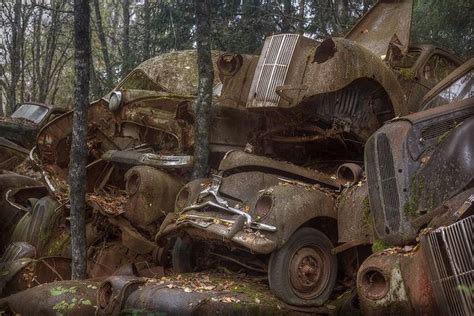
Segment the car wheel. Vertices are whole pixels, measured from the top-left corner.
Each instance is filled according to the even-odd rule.
[[[191,241],[181,238],[177,238],[174,244],[172,251],[172,265],[174,273],[182,273],[193,272],[194,268],[192,257],[192,250],[193,246]]]
[[[330,240],[321,232],[312,228],[307,227],[298,229],[283,246],[283,247],[271,254],[269,265],[269,282],[271,291],[279,298],[285,302],[292,305],[307,306],[313,306],[322,305],[329,297],[332,292],[335,285],[337,274],[337,257],[331,254],[331,250],[333,246]]]

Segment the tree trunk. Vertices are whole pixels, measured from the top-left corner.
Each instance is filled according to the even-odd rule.
[[[86,255],[86,241],[85,218],[86,206],[85,199],[86,177],[86,165],[87,151],[86,147],[87,131],[87,121],[90,69],[91,56],[90,29],[90,9],[88,4],[89,0],[74,0],[74,25],[75,47],[75,76],[76,86],[74,98],[74,107],[72,141],[70,157],[69,172],[70,196],[71,245],[72,253],[72,279],[82,279],[86,278],[86,270],[87,266]]]
[[[20,66],[20,40],[21,16],[22,0],[16,0],[14,6],[14,18],[12,28],[12,41],[10,53],[10,69],[11,79],[8,96],[9,98],[8,105],[10,112],[7,108],[6,114],[8,115],[15,110],[16,106],[16,91],[19,78]]]
[[[145,60],[150,58],[150,47],[151,39],[150,41],[151,36],[150,31],[151,30],[150,15],[151,15],[150,8],[151,10],[149,0],[145,0],[144,7],[144,32],[143,53],[143,59]]]
[[[213,79],[213,67],[211,55],[210,39],[211,31],[211,19],[210,15],[211,7],[211,0],[195,0],[196,28],[197,56],[199,77],[198,94],[195,105],[195,143],[194,152],[195,160],[193,174],[193,178],[200,178],[206,176],[209,168],[209,119],[212,100]]]
[[[101,50],[106,70],[106,75],[107,77],[105,81],[107,85],[107,90],[113,89],[114,78],[109,55],[107,43],[106,38],[103,27],[101,14],[100,11],[99,0],[94,0],[94,5],[96,20],[98,37],[100,41],[101,45]]]
[[[304,34],[305,22],[305,0],[299,0],[298,7],[299,5],[299,14],[298,12],[299,19],[298,26],[298,30],[300,34]]]
[[[127,74],[130,70],[131,66],[130,67],[131,62],[130,57],[131,59],[130,46],[130,34],[129,36],[130,30],[130,0],[122,0],[123,22],[122,45],[122,69],[121,73],[122,77]]]

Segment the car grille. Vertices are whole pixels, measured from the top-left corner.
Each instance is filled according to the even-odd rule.
[[[449,226],[437,229],[422,237],[421,241],[423,250],[427,258],[430,278],[438,306],[443,315],[469,315],[473,312],[472,285],[474,280],[472,244],[473,243],[474,217],[469,217]]]
[[[252,84],[248,100],[252,107],[277,106],[280,100],[279,96],[276,92],[276,87],[284,85],[290,62],[300,35],[294,34],[282,34],[269,37],[265,43],[257,66],[258,74]]]

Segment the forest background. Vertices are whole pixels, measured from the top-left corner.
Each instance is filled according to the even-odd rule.
[[[11,114],[20,102],[36,102],[53,104],[64,107],[71,107],[75,89],[74,82],[73,7],[72,0],[1,0],[0,17],[0,116]],[[165,52],[195,48],[195,30],[194,5],[192,0],[90,0],[91,13],[92,55],[90,86],[91,99],[96,99],[111,91],[121,78],[142,61]],[[276,33],[293,32],[300,33],[315,39],[323,39],[329,36],[343,36],[350,28],[376,1],[372,0],[213,0],[211,43],[213,49],[237,53],[258,54],[263,44],[265,36]],[[474,51],[473,38],[474,23],[471,14],[474,10],[472,2],[463,0],[416,0],[413,13],[411,42],[416,43],[434,43],[454,50],[460,55],[467,57],[472,56]]]

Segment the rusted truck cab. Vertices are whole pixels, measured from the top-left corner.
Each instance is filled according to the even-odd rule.
[[[363,263],[357,277],[357,289],[362,309],[365,314],[372,315],[391,313],[402,313],[407,315],[430,314],[437,313],[455,315],[469,314],[473,308],[470,290],[462,290],[471,287],[473,275],[472,256],[474,185],[474,148],[472,140],[474,133],[474,59],[471,58],[431,90],[424,98],[420,106],[421,112],[392,120],[380,129],[368,140],[365,150],[365,159],[368,182],[370,207],[376,237],[389,246],[399,246],[373,255]]]

